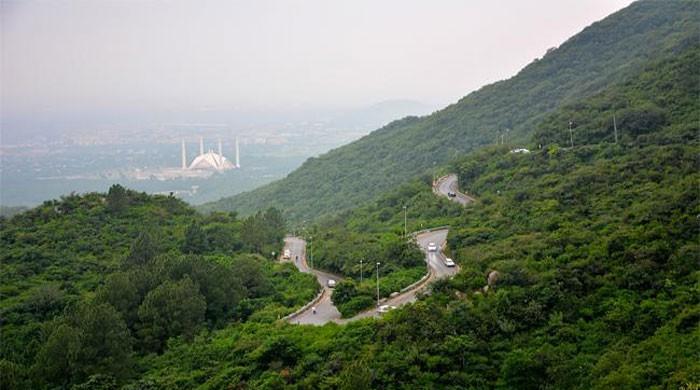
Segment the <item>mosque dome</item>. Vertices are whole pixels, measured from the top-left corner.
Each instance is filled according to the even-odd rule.
[[[195,158],[190,165],[188,169],[199,170],[211,170],[222,171],[236,168],[235,165],[231,162],[224,156],[212,151],[208,152],[200,155]]]

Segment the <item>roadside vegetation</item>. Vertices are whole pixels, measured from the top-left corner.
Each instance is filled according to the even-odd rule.
[[[427,272],[425,256],[410,235],[413,231],[436,226],[461,212],[460,206],[425,191],[430,185],[430,177],[425,177],[402,186],[399,190],[365,206],[322,220],[307,231],[307,235],[314,237],[314,266],[342,275],[346,278],[334,289],[332,300],[344,318],[375,306],[377,302],[377,271],[379,275],[379,298],[386,298],[421,279]],[[404,206],[406,207],[406,236],[404,236]]]
[[[352,196],[334,212],[306,227],[304,235],[313,236],[314,266],[347,275],[332,297],[346,316],[374,304],[372,276],[379,261],[380,293],[384,297],[424,273],[423,255],[404,236],[404,205],[408,231],[449,224],[448,247],[462,269],[453,279],[436,281],[416,303],[387,313],[380,320],[366,319],[345,325],[299,326],[275,320],[314,297],[319,287],[313,277],[270,259],[281,248],[285,225],[281,212],[271,208],[241,220],[236,214],[216,213],[203,217],[175,198],[140,194],[114,185],[107,194],[71,195],[6,219],[0,218],[1,301],[0,388],[150,389],[169,388],[285,388],[308,389],[422,388],[575,389],[693,389],[700,383],[699,195],[700,53],[697,37],[697,2],[640,1],[580,34],[555,51],[567,54],[546,57],[521,72],[528,78],[499,83],[466,98],[471,114],[459,115],[463,103],[445,110],[460,120],[441,122],[439,115],[423,121],[446,146],[429,151],[449,155],[449,166],[433,168],[428,161],[391,161],[390,169],[408,169],[389,184],[403,183],[396,191]],[[522,142],[484,148],[465,155],[450,146],[457,137],[467,143],[472,130],[446,135],[478,113],[499,114],[488,98],[520,85],[546,106],[556,98],[564,101],[532,115],[511,114],[510,119],[522,119]],[[465,207],[431,193],[431,177],[421,169],[446,169],[457,174],[462,188],[478,199]],[[377,171],[340,190],[328,174],[315,176],[315,183],[333,188],[341,196],[370,187]],[[393,138],[393,124],[378,133],[374,148],[351,147],[347,161],[356,161],[354,151],[389,156],[382,141]],[[615,53],[627,61],[585,54],[612,39]],[[323,215],[333,207],[309,197],[302,201],[297,216],[306,215],[314,203]],[[513,94],[512,110],[533,114],[524,95]],[[597,72],[605,76],[575,90],[548,92],[582,82]],[[302,199],[304,193],[291,189],[292,201]],[[526,146],[532,153],[512,153],[513,148]],[[360,258],[367,263],[360,283]],[[630,65],[617,73],[605,73],[624,64]]]
[[[231,214],[198,215],[188,206],[175,198],[142,194],[114,185],[107,194],[72,195],[0,221],[0,240],[2,244],[2,343],[0,358],[2,388],[39,388],[68,387],[83,383],[90,389],[102,382],[122,383],[141,373],[149,356],[163,353],[173,341],[192,342],[198,334],[237,323],[275,321],[311,300],[319,286],[312,276],[297,272],[292,265],[272,263],[269,251],[281,249],[285,226],[278,211],[271,209],[242,220]]]
[[[189,345],[183,342],[151,361],[152,367],[141,380],[161,386],[222,387],[232,383],[255,388],[397,388],[401,387],[563,389],[656,388],[691,388],[700,382],[700,358],[696,347],[700,342],[700,306],[698,286],[699,236],[698,162],[697,123],[700,81],[693,67],[698,61],[698,48],[688,48],[680,55],[652,63],[637,79],[611,86],[611,90],[546,118],[537,132],[547,131],[554,119],[577,115],[579,123],[593,123],[595,118],[612,113],[587,108],[609,95],[635,95],[633,105],[655,103],[666,119],[663,123],[624,133],[617,144],[580,126],[576,134],[578,145],[572,150],[556,142],[533,148],[530,154],[510,153],[511,147],[491,148],[452,161],[461,183],[479,200],[461,210],[437,198],[422,210],[445,207],[441,223],[450,223],[449,247],[463,269],[454,279],[432,284],[431,293],[413,305],[387,313],[382,320],[364,320],[341,326],[310,327],[252,323],[211,333]],[[383,223],[377,217],[383,208],[374,203],[344,217],[340,226],[364,226],[368,233],[402,232],[403,202],[397,202]],[[412,183],[411,198],[433,197],[427,180]],[[666,78],[662,85],[641,87],[649,71]],[[487,277],[493,271],[497,271],[490,284]],[[566,121],[559,131],[568,132]]]

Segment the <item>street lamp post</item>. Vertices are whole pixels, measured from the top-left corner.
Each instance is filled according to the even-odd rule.
[[[313,237],[311,236],[309,236],[310,257],[310,268],[313,268],[313,241],[312,243]]]
[[[377,287],[376,285],[377,291],[377,306],[379,306],[379,272],[379,268],[380,262],[378,262],[376,263],[377,271]]]
[[[404,239],[407,235],[407,206],[404,205],[403,207],[404,213]]]
[[[363,278],[363,259],[361,259],[360,262],[360,281],[362,284]]]
[[[432,169],[433,173],[433,184],[435,184],[436,178],[436,174],[435,169],[436,161],[433,161],[432,165],[433,165]]]
[[[572,149],[574,145],[573,142],[573,136],[572,127],[574,123],[573,121],[569,121],[569,125],[570,139],[570,145]]]

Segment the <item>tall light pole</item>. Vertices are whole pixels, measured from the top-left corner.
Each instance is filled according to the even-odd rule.
[[[313,247],[312,243],[313,237],[311,236],[309,236],[310,258],[310,268],[313,268]]]
[[[378,262],[376,263],[377,271],[377,283],[376,287],[377,295],[377,306],[379,306],[379,269],[380,262]]]
[[[574,147],[573,140],[573,135],[572,131],[573,121],[570,120],[569,123],[570,141],[570,145],[572,149]]]
[[[360,259],[360,273],[361,271],[360,279],[361,284],[363,280],[363,259]]]
[[[404,239],[407,235],[407,206],[405,205],[403,206],[404,216]]]

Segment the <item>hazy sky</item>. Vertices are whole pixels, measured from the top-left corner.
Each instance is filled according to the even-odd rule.
[[[143,1],[1,1],[1,104],[3,116],[65,111],[206,109],[353,106],[367,105],[387,99],[412,99],[438,105],[451,102],[484,84],[512,76],[525,65],[595,21],[629,4],[631,0],[420,0],[357,0]]]

